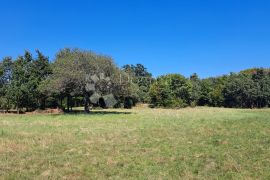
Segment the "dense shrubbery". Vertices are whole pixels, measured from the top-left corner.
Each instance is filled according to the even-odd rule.
[[[176,74],[169,74],[171,75],[167,75],[159,77],[153,84],[150,89],[151,102],[152,102],[154,106],[161,107],[185,107],[189,105],[190,105],[191,99],[191,92],[192,86],[190,82],[184,77],[180,75]]]
[[[149,94],[149,90],[152,83],[154,79],[152,78],[152,74],[148,72],[146,68],[141,64],[136,64],[138,65],[127,65],[123,66],[123,70],[127,73],[131,81],[133,82],[134,86],[133,88],[136,89],[134,99],[132,99],[133,103],[140,102],[145,103],[149,103],[151,102]]]
[[[151,101],[154,106],[161,107],[174,107],[197,106],[229,107],[242,108],[261,108],[270,106],[270,73],[269,69],[262,69],[264,68],[256,69],[257,68],[243,71],[239,73],[233,73],[219,77],[213,78],[209,78],[200,80],[196,74],[193,75],[188,79],[180,75],[168,75],[159,77],[150,89]]]
[[[16,109],[18,113],[23,109],[27,111],[38,109],[44,109],[48,107],[59,107],[69,111],[75,106],[84,106],[87,113],[90,106],[99,106],[105,108],[109,105],[106,100],[111,99],[109,106],[130,108],[139,102],[144,103],[148,103],[155,107],[179,108],[183,107],[192,106],[232,107],[241,108],[261,108],[270,106],[270,70],[261,68],[259,69],[250,69],[237,73],[233,73],[219,77],[200,79],[196,73],[187,78],[179,74],[170,74],[161,76],[155,79],[152,76],[142,64],[132,65],[126,65],[121,69],[116,66],[110,57],[96,54],[92,52],[75,49],[63,49],[57,53],[55,60],[51,64],[48,58],[39,51],[37,51],[37,56],[33,57],[31,53],[26,51],[24,56],[20,56],[15,60],[9,57],[3,59],[0,63],[0,109],[5,110]]]

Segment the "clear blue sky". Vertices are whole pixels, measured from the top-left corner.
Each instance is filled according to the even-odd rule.
[[[142,63],[156,76],[168,73],[179,73],[188,76],[195,71],[202,77],[219,75],[252,67],[270,67],[270,0],[264,0],[135,0],[72,0],[26,0],[22,1],[16,0],[2,0],[0,7],[0,57],[21,55],[26,49],[33,51],[38,48],[52,60],[59,49],[66,47],[77,47],[94,51],[112,56],[118,65]]]

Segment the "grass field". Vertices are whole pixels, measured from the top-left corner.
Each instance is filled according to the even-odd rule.
[[[213,108],[190,108],[178,110],[150,109],[135,108],[131,110],[115,110],[95,111],[88,115],[0,115],[0,179],[177,179],[181,178],[187,179],[270,179],[270,109],[256,110],[248,110]]]

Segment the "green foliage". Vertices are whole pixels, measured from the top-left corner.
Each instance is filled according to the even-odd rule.
[[[39,84],[50,74],[48,58],[44,57],[41,52],[37,51],[38,56],[35,60],[32,56],[30,52],[26,51],[24,56],[19,56],[16,61],[12,62],[11,73],[9,82],[6,95],[8,98],[14,105],[17,109],[18,113],[22,108],[26,108],[28,110],[34,109],[40,107],[39,101],[40,95],[38,88]]]
[[[196,73],[195,73],[190,76],[190,82],[192,86],[190,97],[191,101],[191,106],[193,107],[197,105],[202,95],[202,92],[201,81]]]
[[[198,102],[198,105],[206,106],[205,105],[216,107],[222,107],[224,104],[224,100],[223,91],[225,86],[227,82],[227,76],[222,76],[220,77],[203,79],[201,83],[201,96]]]
[[[145,103],[150,103],[154,106],[159,107],[167,107],[176,108],[190,106],[234,107],[239,108],[261,108],[270,106],[270,69],[255,68],[244,70],[239,73],[233,73],[223,76],[200,79],[196,73],[192,74],[188,79],[178,74],[172,74],[161,76],[155,80],[145,67],[141,64],[131,65],[126,65],[121,69],[117,67],[111,57],[97,54],[90,51],[85,51],[78,49],[72,49],[66,48],[58,52],[54,61],[50,63],[49,58],[43,55],[40,51],[36,51],[37,56],[35,58],[30,52],[25,51],[24,55],[19,57],[14,61],[9,57],[4,58],[0,63],[0,109],[8,110],[16,108],[18,113],[22,110],[30,111],[38,108],[43,110],[47,107],[60,107],[64,109],[71,110],[73,106],[85,106],[85,111],[88,112],[90,106],[103,106],[107,103],[100,101],[107,95],[114,95],[106,98],[111,99],[118,103],[114,107],[124,107],[129,108],[133,106],[138,102]],[[94,100],[90,97],[95,95]]]
[[[250,74],[250,71],[245,71],[238,74],[230,74],[228,82],[224,88],[225,104],[227,107],[231,107],[252,108],[260,108],[264,107],[269,106],[270,94],[270,76],[269,71],[262,69],[257,69],[255,70],[253,69]]]
[[[184,107],[188,105],[193,107],[198,105],[201,106],[224,107],[249,108],[260,108],[269,106],[270,96],[270,74],[269,69],[254,69],[242,71],[239,73],[231,73],[233,74],[212,78],[213,77],[200,80],[197,74],[193,74],[189,79],[189,83],[187,83],[191,85],[191,88],[186,88],[188,92],[186,96],[181,95],[178,91],[179,87],[189,87],[184,84],[183,86],[183,82],[173,81],[170,78],[163,77],[159,78],[152,86],[150,92],[152,103],[154,106],[163,107]],[[172,81],[173,82],[178,86],[172,85]]]
[[[149,90],[151,85],[154,80],[152,77],[152,74],[148,72],[146,68],[141,64],[137,64],[135,65],[127,65],[123,66],[123,70],[127,73],[129,77],[136,86],[138,86],[136,93],[136,94],[133,99],[134,102],[139,101],[137,102],[148,103],[150,102]]]
[[[18,58],[13,64],[11,83],[9,87],[8,94],[8,95],[13,103],[14,103],[16,107],[18,112],[21,108],[30,106],[30,101],[32,106],[35,102],[34,101],[34,88],[35,84],[34,77],[31,73],[32,73],[32,63],[33,61],[32,56],[29,52],[25,52],[25,55],[23,56],[18,57]]]
[[[2,109],[8,111],[10,108],[11,110],[12,105],[11,107],[12,104],[8,101],[10,100],[5,96],[1,96],[0,99],[0,109]]]
[[[191,96],[192,86],[190,82],[184,77],[182,75],[176,74],[170,74],[168,75],[162,76],[158,78],[157,79],[153,84],[150,89],[150,91],[151,101],[154,106],[161,107],[173,107],[171,108],[184,107],[190,105],[191,101]]]
[[[0,109],[7,111],[12,108],[12,103],[10,102],[10,98],[8,97],[8,93],[11,79],[12,71],[12,59],[9,57],[5,57],[1,63],[0,61]]]
[[[85,111],[88,112],[90,103],[90,96],[95,93],[103,96],[109,94],[113,94],[116,99],[124,101],[124,98],[128,96],[132,96],[132,90],[129,83],[127,75],[118,68],[110,57],[96,54],[92,52],[79,50],[80,49],[64,49],[59,52],[55,61],[52,65],[53,69],[53,73],[43,87],[43,91],[56,94],[61,98],[67,97],[67,106],[68,112],[72,102],[72,97],[84,97],[84,101]],[[99,99],[97,103],[101,102]],[[101,105],[104,106],[104,103]]]

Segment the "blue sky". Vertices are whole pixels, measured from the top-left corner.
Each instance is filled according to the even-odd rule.
[[[166,0],[138,0],[134,1],[120,0],[73,0],[26,0],[22,1],[8,0],[2,0],[0,8],[0,57],[9,56],[15,57],[22,54],[26,50],[32,51],[39,49],[52,60],[59,49],[66,47],[77,47],[109,55],[113,57],[118,65],[142,63],[156,76],[169,73],[180,73],[186,76],[196,72],[202,77],[221,75],[252,67],[270,67],[270,1],[266,0]]]

